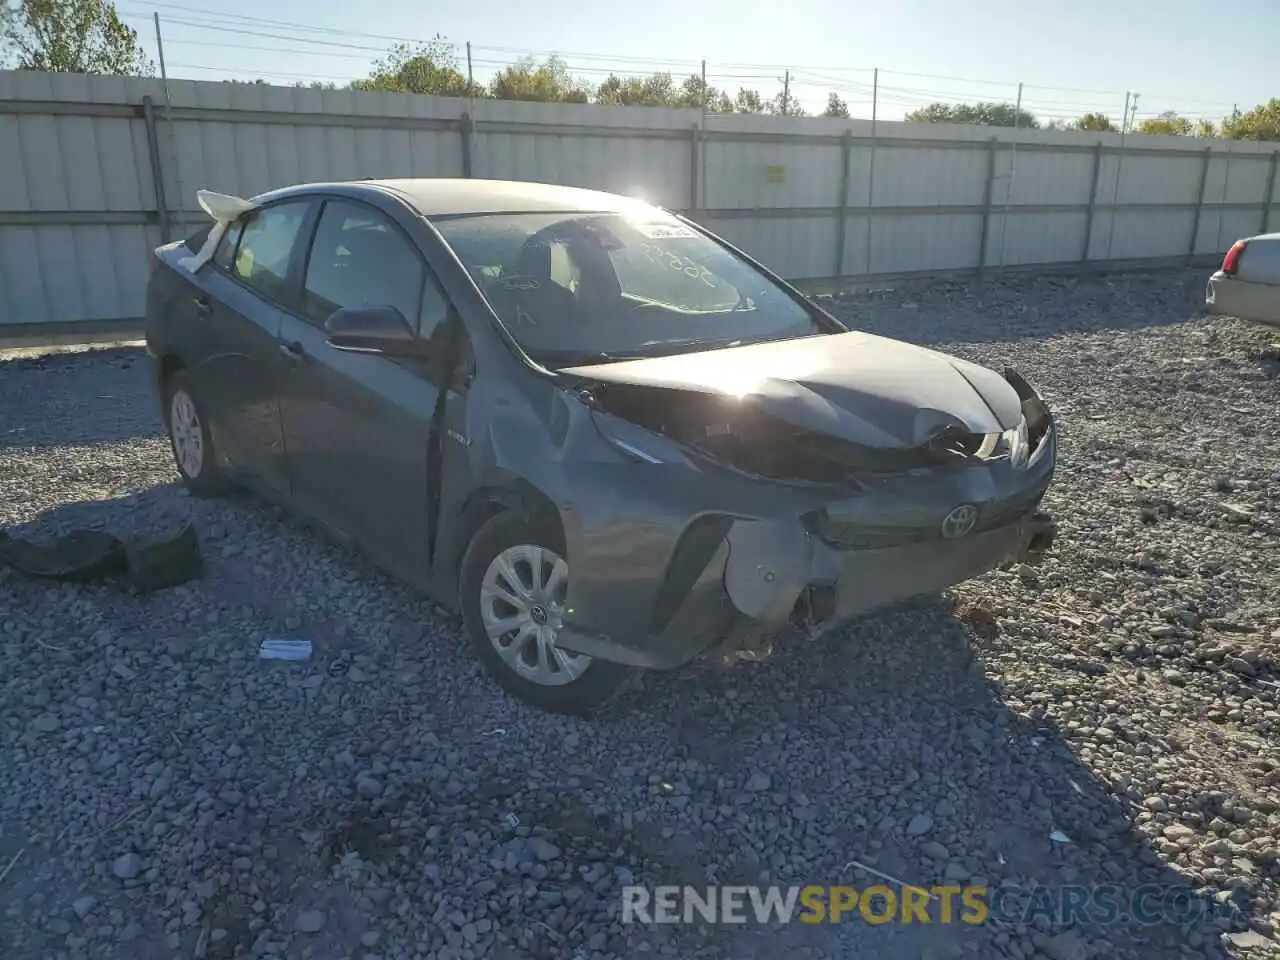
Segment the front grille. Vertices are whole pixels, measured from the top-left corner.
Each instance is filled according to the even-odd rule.
[[[820,513],[807,515],[805,522],[811,531],[829,545],[841,549],[882,549],[943,540],[940,522],[927,528],[857,524],[834,521]],[[1037,508],[1049,485],[1045,482],[997,503],[979,504],[979,517],[971,534],[989,531],[1018,522]]]

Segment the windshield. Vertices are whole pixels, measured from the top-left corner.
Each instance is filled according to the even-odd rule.
[[[644,207],[635,213],[504,213],[437,218],[432,221],[471,274],[513,336],[533,359],[562,366],[593,361],[664,355],[698,349],[826,333],[807,309],[748,263],[678,219],[655,208]]]

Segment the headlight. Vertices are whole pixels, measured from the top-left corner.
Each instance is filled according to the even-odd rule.
[[[1030,454],[1029,434],[1027,421],[1024,417],[1016,428],[1006,431],[1001,438],[1009,452],[1011,465],[1016,469],[1024,469],[1028,465]]]

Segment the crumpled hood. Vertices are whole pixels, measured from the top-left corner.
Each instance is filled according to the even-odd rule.
[[[882,449],[902,449],[920,446],[949,426],[980,434],[1001,432],[1018,426],[1022,417],[1021,401],[1011,384],[992,370],[912,344],[858,331],[654,358],[569,368],[562,373],[598,382],[697,392],[750,402],[761,411],[796,426]]]

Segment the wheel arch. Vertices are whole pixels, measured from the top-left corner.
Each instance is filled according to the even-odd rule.
[[[479,486],[466,498],[459,512],[460,519],[453,529],[438,558],[440,571],[439,586],[452,603],[457,601],[462,560],[475,535],[487,521],[501,513],[512,512],[531,522],[535,520],[553,524],[560,536],[562,550],[564,533],[559,511],[552,499],[523,477],[513,476]]]

